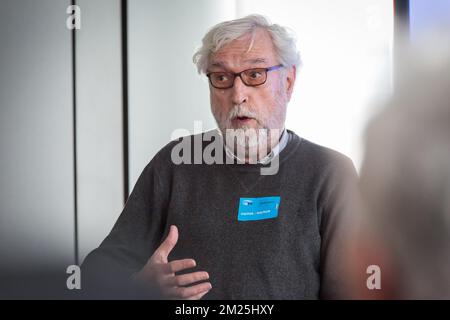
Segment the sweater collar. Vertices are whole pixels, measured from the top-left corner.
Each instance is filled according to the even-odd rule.
[[[289,140],[288,134],[285,128],[283,128],[283,131],[279,140],[278,144],[273,148],[272,149],[270,153],[268,154],[262,159],[257,162],[259,164],[263,164],[263,165],[267,164],[283,150],[286,146]],[[224,148],[226,153],[228,157],[236,159],[240,162],[242,163],[246,162],[236,156],[228,147],[225,142],[223,142]]]

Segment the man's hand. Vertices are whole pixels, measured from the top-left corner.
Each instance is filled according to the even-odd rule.
[[[168,256],[178,241],[178,229],[173,224],[170,228],[168,236],[152,255],[142,270],[135,275],[133,279],[155,286],[160,289],[164,297],[174,299],[183,299],[194,300],[201,299],[212,287],[210,282],[205,282],[190,286],[189,285],[193,283],[209,279],[208,273],[201,271],[180,275],[175,275],[175,273],[186,269],[194,268],[196,264],[195,260],[189,259],[175,260],[168,263]]]

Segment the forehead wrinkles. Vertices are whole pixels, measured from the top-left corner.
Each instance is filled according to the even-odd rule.
[[[226,44],[223,47],[216,51],[211,53],[210,58],[210,63],[214,64],[218,61],[223,62],[230,62],[229,59],[237,61],[242,60],[251,60],[256,57],[270,60],[274,59],[277,60],[277,55],[271,37],[267,31],[258,28]]]

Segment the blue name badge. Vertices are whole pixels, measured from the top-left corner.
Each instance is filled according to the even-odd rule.
[[[274,197],[245,198],[240,198],[239,208],[238,213],[238,221],[251,221],[269,219],[278,217],[278,210],[280,203],[280,199],[279,195]]]

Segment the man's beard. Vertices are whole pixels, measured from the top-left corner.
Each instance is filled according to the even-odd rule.
[[[224,120],[215,118],[224,139],[227,148],[231,150],[234,155],[243,160],[245,159],[254,163],[266,156],[277,143],[284,127],[283,125],[277,125],[282,127],[279,129],[276,124],[277,118],[272,125],[267,122],[249,108],[241,105],[235,105]],[[239,119],[246,119],[252,119],[250,121],[256,122],[256,126],[248,125],[244,123],[239,124]]]

